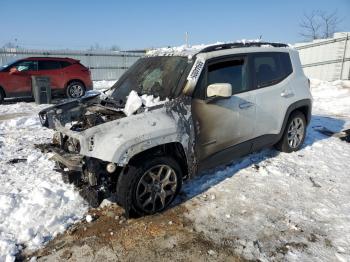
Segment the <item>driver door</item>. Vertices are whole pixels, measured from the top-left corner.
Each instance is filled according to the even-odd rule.
[[[219,59],[209,61],[199,80],[194,95],[192,107],[196,130],[196,154],[199,162],[208,167],[227,162],[233,159],[237,154],[242,155],[249,153],[252,145],[252,143],[248,141],[253,138],[255,122],[255,98],[251,91],[252,89],[252,84],[249,77],[248,56],[238,56],[223,59]],[[206,94],[206,90],[209,85],[219,83],[229,83],[232,87],[232,96],[225,98],[218,97],[214,98],[208,98]]]
[[[21,96],[26,95],[31,95],[32,90],[31,83],[31,74],[37,70],[37,64],[35,61],[25,60],[24,61],[20,61],[12,66],[9,72],[8,73],[8,84],[7,89],[9,89],[12,94]],[[13,72],[12,70],[13,68],[17,69]]]

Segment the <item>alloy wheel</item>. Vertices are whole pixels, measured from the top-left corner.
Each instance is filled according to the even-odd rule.
[[[84,91],[82,86],[78,84],[73,84],[75,85],[70,86],[69,91],[70,96],[73,98],[78,98],[82,96],[83,96]]]
[[[136,200],[138,204],[144,211],[144,212],[151,213],[157,212],[163,210],[173,199],[176,194],[177,187],[178,185],[177,176],[174,170],[170,166],[166,165],[158,165],[151,168],[143,174],[137,186],[136,191]]]
[[[289,146],[294,149],[299,147],[303,140],[305,129],[303,120],[299,117],[295,117],[291,122],[288,128],[288,135],[287,137]]]

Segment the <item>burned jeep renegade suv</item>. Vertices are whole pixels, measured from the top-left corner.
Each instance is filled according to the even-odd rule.
[[[94,205],[98,205],[100,200],[113,192],[116,196],[117,202],[124,208],[127,214],[133,213],[139,215],[152,214],[168,207],[180,190],[183,180],[189,178],[201,170],[228,163],[234,159],[264,147],[273,145],[282,152],[292,152],[301,148],[306,134],[306,128],[310,120],[312,99],[309,88],[309,82],[303,72],[297,52],[283,43],[237,43],[208,46],[201,50],[190,50],[155,53],[140,59],[103,95],[89,96],[45,109],[39,113],[42,125],[57,130],[50,148],[54,153],[54,158],[60,166],[71,174],[70,179],[80,187],[85,187],[95,194],[90,202]]]

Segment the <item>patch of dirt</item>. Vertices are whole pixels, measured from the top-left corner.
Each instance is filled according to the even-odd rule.
[[[83,221],[73,226],[63,234],[54,239],[44,248],[35,252],[25,251],[20,259],[28,259],[34,256],[40,261],[159,261],[246,261],[237,255],[226,246],[221,246],[214,243],[207,239],[200,233],[195,231],[192,226],[190,221],[185,218],[184,213],[188,211],[182,206],[177,206],[166,211],[161,214],[135,219],[130,219],[126,220],[123,216],[123,210],[114,203],[103,208],[91,209],[88,214],[94,219],[90,223]]]

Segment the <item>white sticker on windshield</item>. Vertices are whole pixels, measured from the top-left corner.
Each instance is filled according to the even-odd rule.
[[[187,79],[187,80],[192,81],[196,81],[199,77],[204,67],[205,61],[201,59],[197,59],[194,65],[191,70]]]

